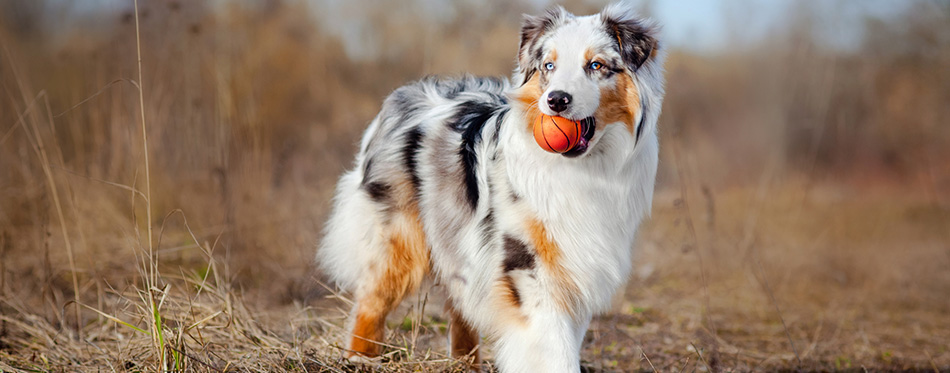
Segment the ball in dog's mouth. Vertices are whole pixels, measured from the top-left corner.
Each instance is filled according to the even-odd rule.
[[[584,154],[588,149],[589,143],[593,136],[596,130],[595,121],[594,117],[587,117],[581,121],[581,129],[582,135],[577,144],[570,150],[561,154],[566,157],[573,158]]]

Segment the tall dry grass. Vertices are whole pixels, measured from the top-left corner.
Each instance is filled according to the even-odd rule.
[[[75,30],[56,22],[47,2],[8,0],[0,20],[0,307],[0,369],[71,370],[83,367],[118,370],[353,370],[338,360],[346,299],[323,285],[310,262],[336,178],[350,164],[358,137],[388,91],[429,73],[507,75],[513,65],[520,13],[537,11],[528,3],[454,5],[455,16],[433,21],[420,7],[393,1],[366,8],[284,1],[211,4],[173,0],[143,2],[111,16],[86,19]],[[654,217],[641,234],[637,274],[611,314],[595,320],[584,353],[585,365],[594,369],[703,370],[898,368],[950,367],[947,325],[950,253],[950,128],[944,125],[950,113],[950,5],[923,1],[890,20],[868,20],[865,42],[850,50],[829,48],[814,31],[823,18],[801,5],[789,27],[757,43],[712,52],[670,51],[667,98],[660,126],[663,150]],[[394,316],[387,367],[397,370],[462,369],[442,354],[444,321],[425,293]],[[339,34],[322,26],[331,10],[363,23],[373,53],[353,57]],[[599,4],[567,3],[577,13],[597,11]]]

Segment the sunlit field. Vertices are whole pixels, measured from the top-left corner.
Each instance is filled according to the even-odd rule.
[[[448,358],[443,289],[430,283],[389,316],[385,356],[375,365],[355,365],[344,361],[346,317],[353,304],[318,272],[314,257],[337,177],[352,164],[360,135],[392,89],[429,74],[509,75],[515,65],[521,13],[538,13],[547,5],[531,1],[443,4],[393,1],[357,2],[143,0],[86,5],[52,0],[0,0],[0,371],[465,371],[467,363]],[[950,1],[920,0],[887,12],[853,12],[885,2],[788,2],[777,25],[748,36],[740,25],[761,15],[741,1],[724,8],[724,44],[706,48],[668,46],[666,102],[660,120],[660,168],[652,215],[639,232],[632,278],[608,313],[594,318],[581,355],[585,371],[950,371],[950,80]],[[859,36],[846,43],[829,41],[846,16]],[[571,0],[563,5],[576,14],[596,13],[605,4]],[[487,348],[483,371],[495,371]],[[643,2],[643,13],[657,12],[657,4]]]

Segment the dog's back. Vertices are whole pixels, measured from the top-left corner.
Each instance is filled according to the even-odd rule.
[[[476,148],[481,145],[484,133],[497,134],[500,113],[507,111],[507,100],[504,95],[508,84],[500,79],[468,77],[446,81],[433,77],[397,89],[385,101],[379,114],[370,125],[363,137],[354,169],[344,174],[338,186],[334,210],[326,229],[318,260],[324,270],[343,288],[356,291],[367,283],[385,281],[368,278],[374,274],[366,269],[400,263],[417,271],[427,271],[429,258],[420,212],[420,199],[429,194],[436,196],[433,202],[443,198],[457,199],[459,191],[471,205],[477,204],[478,194],[474,169],[478,163]],[[458,212],[460,217],[467,215],[454,204],[447,211]],[[418,284],[421,274],[405,284]]]

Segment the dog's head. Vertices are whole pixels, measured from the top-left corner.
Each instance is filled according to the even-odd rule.
[[[597,15],[578,17],[569,13],[560,6],[541,16],[525,16],[522,26],[516,77],[521,85],[515,96],[525,107],[526,114],[530,119],[540,113],[577,120],[585,119],[583,138],[574,149],[563,154],[570,157],[584,154],[593,144],[594,132],[612,125],[626,125],[632,136],[636,134],[642,113],[640,92],[637,86],[637,73],[650,59],[655,57],[658,47],[654,29],[623,5],[612,5]]]

